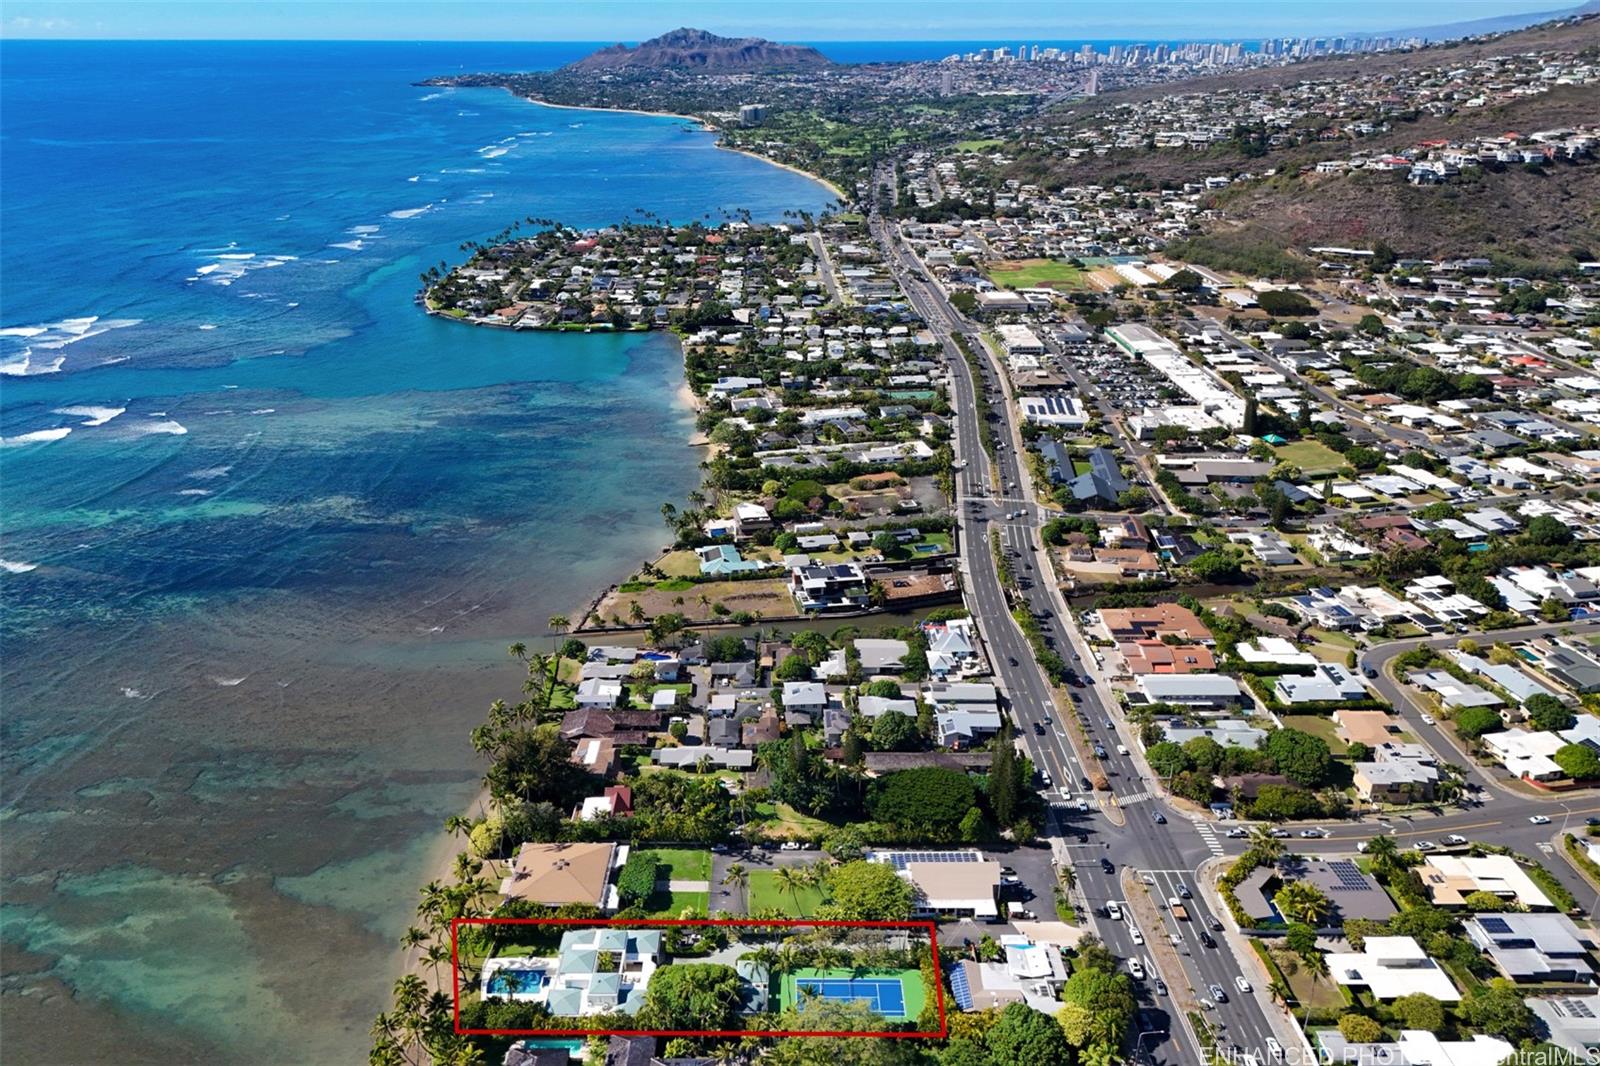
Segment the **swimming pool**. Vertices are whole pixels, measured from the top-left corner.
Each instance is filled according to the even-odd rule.
[[[911,549],[915,552],[925,554],[933,554],[940,551],[939,545],[935,544],[915,544]]]
[[[536,970],[502,969],[490,977],[488,985],[488,994],[495,995],[529,994],[538,992],[543,982],[543,971]]]

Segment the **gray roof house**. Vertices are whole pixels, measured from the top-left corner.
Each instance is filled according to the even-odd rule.
[[[1506,913],[1477,914],[1463,922],[1465,934],[1479,949],[1487,953],[1505,975],[1514,981],[1550,982],[1587,981],[1593,972],[1587,960],[1588,945],[1571,919],[1560,913]]]
[[[1348,702],[1367,698],[1367,691],[1360,678],[1340,663],[1319,663],[1310,675],[1283,674],[1278,677],[1274,687],[1274,694],[1282,702],[1292,704],[1315,702]]]
[[[1121,493],[1129,488],[1129,484],[1121,472],[1118,456],[1107,448],[1098,447],[1090,451],[1088,458],[1090,471],[1072,478],[1068,485],[1075,499],[1082,501],[1096,500],[1115,505]]]

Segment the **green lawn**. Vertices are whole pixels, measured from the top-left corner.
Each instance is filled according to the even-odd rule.
[[[1292,463],[1301,468],[1308,475],[1320,472],[1333,471],[1347,464],[1344,457],[1317,440],[1303,440],[1275,447],[1277,461]]]
[[[691,909],[704,916],[710,916],[710,893],[705,891],[697,892],[672,892],[662,889],[654,892],[648,897],[643,905],[648,912],[648,917],[679,918],[685,910]]]
[[[779,910],[793,917],[802,918],[811,916],[824,900],[822,891],[814,887],[801,887],[792,895],[778,887],[775,871],[765,870],[750,871],[748,891],[748,903],[750,912],[759,912],[771,909]]]
[[[1337,756],[1345,754],[1348,749],[1348,744],[1337,736],[1336,729],[1331,717],[1316,715],[1289,715],[1282,718],[1284,727],[1298,730],[1322,738],[1328,745],[1331,753]]]
[[[1084,271],[1080,268],[1064,261],[1045,259],[1004,260],[990,265],[988,269],[988,276],[995,285],[1006,288],[1016,288],[1048,286],[1058,288],[1081,288],[1085,286]]]
[[[958,142],[953,147],[959,151],[970,151],[979,152],[998,147],[1004,144],[1003,140],[995,138],[988,139],[975,139]]]
[[[664,877],[674,880],[709,880],[712,866],[711,855],[709,851],[693,849],[651,848],[649,853],[654,856],[658,864],[668,866],[671,872]]]
[[[922,1012],[925,1002],[925,995],[920,972],[916,970],[848,970],[844,969],[820,970],[807,968],[782,976],[780,995],[780,1005],[785,1009],[792,1007],[797,1000],[797,978],[837,979],[848,978],[872,980],[898,979],[901,983],[904,1013],[891,1017],[895,1020],[916,1020]]]
[[[754,813],[762,828],[767,834],[780,837],[813,836],[825,833],[834,828],[831,824],[820,819],[803,814],[787,804],[765,802],[754,805]]]

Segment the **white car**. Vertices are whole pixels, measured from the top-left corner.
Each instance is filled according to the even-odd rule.
[[[1423,840],[1416,843],[1415,849],[1420,852],[1428,852],[1436,849],[1438,846],[1435,842],[1428,840]]]
[[[1436,725],[1435,720],[1430,714],[1421,714],[1420,717],[1423,723],[1430,726]]]
[[[1137,980],[1143,980],[1145,976],[1145,972],[1142,963],[1137,959],[1130,959],[1127,964],[1130,975]]]
[[[1550,824],[1551,820],[1548,816],[1542,815],[1533,815],[1528,819],[1531,824],[1538,825],[1545,825]]]
[[[1235,984],[1240,993],[1247,994],[1251,992],[1252,988],[1248,980],[1241,976],[1235,978]]]
[[[1118,921],[1122,920],[1122,911],[1120,905],[1115,901],[1109,901],[1106,905],[1106,909],[1107,915],[1111,920]]]
[[[1131,927],[1130,932],[1133,943],[1137,946],[1143,945],[1145,941],[1143,934],[1137,927]]]
[[[1458,834],[1451,834],[1445,838],[1445,843],[1454,846],[1466,845],[1470,842],[1465,837]]]

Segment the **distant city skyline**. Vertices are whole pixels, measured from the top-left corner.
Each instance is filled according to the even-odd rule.
[[[1562,11],[1576,5],[1558,0],[1431,0],[1401,10],[1388,0],[1350,0],[1334,5],[1306,0],[1218,0],[1130,0],[1113,8],[1068,0],[1024,0],[976,5],[964,0],[801,0],[769,5],[714,0],[662,3],[645,0],[586,0],[582,3],[462,3],[448,0],[293,0],[7,0],[0,37],[11,39],[218,39],[546,41],[636,42],[685,25],[728,36],[757,36],[790,41],[979,41],[1247,39],[1376,33],[1496,17]]]

